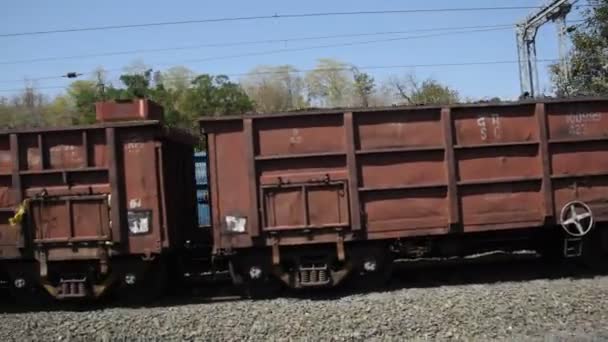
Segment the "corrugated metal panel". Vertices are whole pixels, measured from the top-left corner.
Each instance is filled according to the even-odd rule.
[[[206,152],[198,152],[194,154],[195,164],[195,172],[197,191],[198,215],[198,221],[200,226],[205,226],[210,225],[210,211],[208,201],[208,189],[207,166],[207,156]]]

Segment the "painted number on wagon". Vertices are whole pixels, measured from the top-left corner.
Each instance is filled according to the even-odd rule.
[[[80,151],[79,147],[72,145],[57,145],[49,148],[50,158],[53,161],[66,160],[66,161],[78,164],[82,163],[83,157]]]
[[[125,148],[128,153],[138,153],[143,150],[144,147],[144,143],[138,142],[129,142],[125,144]]]
[[[588,124],[592,124],[601,121],[602,117],[600,113],[579,113],[577,114],[570,114],[566,116],[566,122],[568,125],[568,134],[572,136],[581,136],[585,134],[585,130]]]
[[[488,116],[482,115],[478,115],[477,120],[477,125],[480,131],[480,137],[482,141],[487,141],[491,136],[495,139],[500,139],[502,135],[501,128],[501,124],[499,114],[493,113]]]
[[[301,144],[303,139],[302,138],[298,129],[296,128],[295,127],[292,131],[292,133],[289,139],[290,144]]]

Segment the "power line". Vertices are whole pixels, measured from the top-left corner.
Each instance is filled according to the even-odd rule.
[[[502,61],[487,61],[469,62],[447,63],[423,64],[395,65],[390,65],[362,66],[357,68],[361,70],[401,69],[408,68],[424,68],[447,67],[463,67],[470,66],[493,65],[499,65],[516,64],[520,61],[514,60],[504,60]],[[283,71],[265,71],[261,72],[249,72],[243,73],[221,74],[230,77],[235,77],[253,75],[262,75],[286,73]],[[316,70],[327,71],[347,71],[353,68],[349,66],[350,67],[334,68],[301,69],[289,71],[289,73],[303,73]],[[39,90],[56,89],[65,89],[70,86],[60,85],[54,86],[35,87]],[[0,89],[0,92],[15,92],[23,90],[23,88],[16,88],[12,89]],[[543,63],[549,63],[557,61],[557,59],[539,59],[538,62]]]
[[[451,27],[446,27],[397,31],[385,31],[362,33],[352,33],[331,35],[300,37],[277,39],[242,41],[219,43],[209,43],[193,45],[146,49],[139,49],[97,53],[54,57],[45,57],[39,58],[18,60],[0,61],[0,65],[4,65],[25,64],[41,62],[102,57],[124,55],[155,52],[192,50],[194,49],[214,47],[228,47],[250,45],[256,45],[278,43],[285,43],[303,41],[358,37],[388,35],[439,31],[454,30],[477,29],[492,28],[513,27],[513,24],[503,24],[501,25],[486,25]]]
[[[272,50],[239,54],[229,55],[188,60],[183,63],[197,63],[215,60],[222,60],[226,59],[246,57],[266,55],[278,53],[293,52],[338,47],[344,47],[388,42],[410,40],[445,36],[469,33],[471,33],[498,31],[507,29],[509,28],[501,28],[483,29],[452,32],[446,32],[442,33],[412,36],[392,38],[381,39],[362,41],[341,43],[320,45],[297,48],[292,48]]]
[[[113,30],[118,29],[125,29],[192,24],[245,21],[297,18],[344,16],[377,15],[404,14],[469,12],[492,11],[529,10],[543,8],[539,6],[507,6],[505,7],[474,7],[452,8],[420,9],[387,10],[367,11],[324,12],[304,13],[280,14],[252,16],[229,17],[197,19],[172,21],[155,22],[136,24],[129,24],[100,26],[73,28],[55,29],[36,31],[6,33],[0,34],[0,37],[15,37],[77,32]]]
[[[209,57],[178,62],[177,64],[192,63],[197,63],[216,60],[221,60],[246,57],[269,55],[279,53],[304,51],[336,47],[344,47],[398,41],[410,40],[444,36],[462,34],[497,31],[509,29],[511,25],[508,27],[498,27],[485,29],[465,30],[450,32],[445,32],[432,34],[402,37],[372,40],[320,45],[296,48],[279,49],[246,53],[220,56]],[[29,79],[29,81],[35,81],[64,78],[63,74],[59,76],[46,76]],[[23,80],[1,80],[0,83],[12,83],[23,82]],[[114,69],[103,70],[108,72],[124,70],[122,68],[118,68]],[[158,65],[176,64],[176,62],[171,62],[169,63],[159,63]],[[94,74],[95,72],[82,73],[85,74]]]

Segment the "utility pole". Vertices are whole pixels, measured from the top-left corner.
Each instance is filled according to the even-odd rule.
[[[537,12],[532,14],[516,25],[516,34],[518,53],[521,93],[533,97],[539,96],[540,92],[536,51],[536,36],[539,28],[550,21],[556,22],[557,26],[559,46],[560,68],[563,77],[568,78],[569,70],[567,59],[567,39],[566,16],[571,11],[572,5],[579,0],[550,0],[549,3],[542,8]]]

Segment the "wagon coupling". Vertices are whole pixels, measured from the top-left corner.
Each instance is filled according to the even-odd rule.
[[[563,206],[560,216],[560,222],[562,227],[567,234],[573,237],[582,237],[589,233],[594,226],[594,220],[592,211],[588,205],[580,201],[572,201]]]

